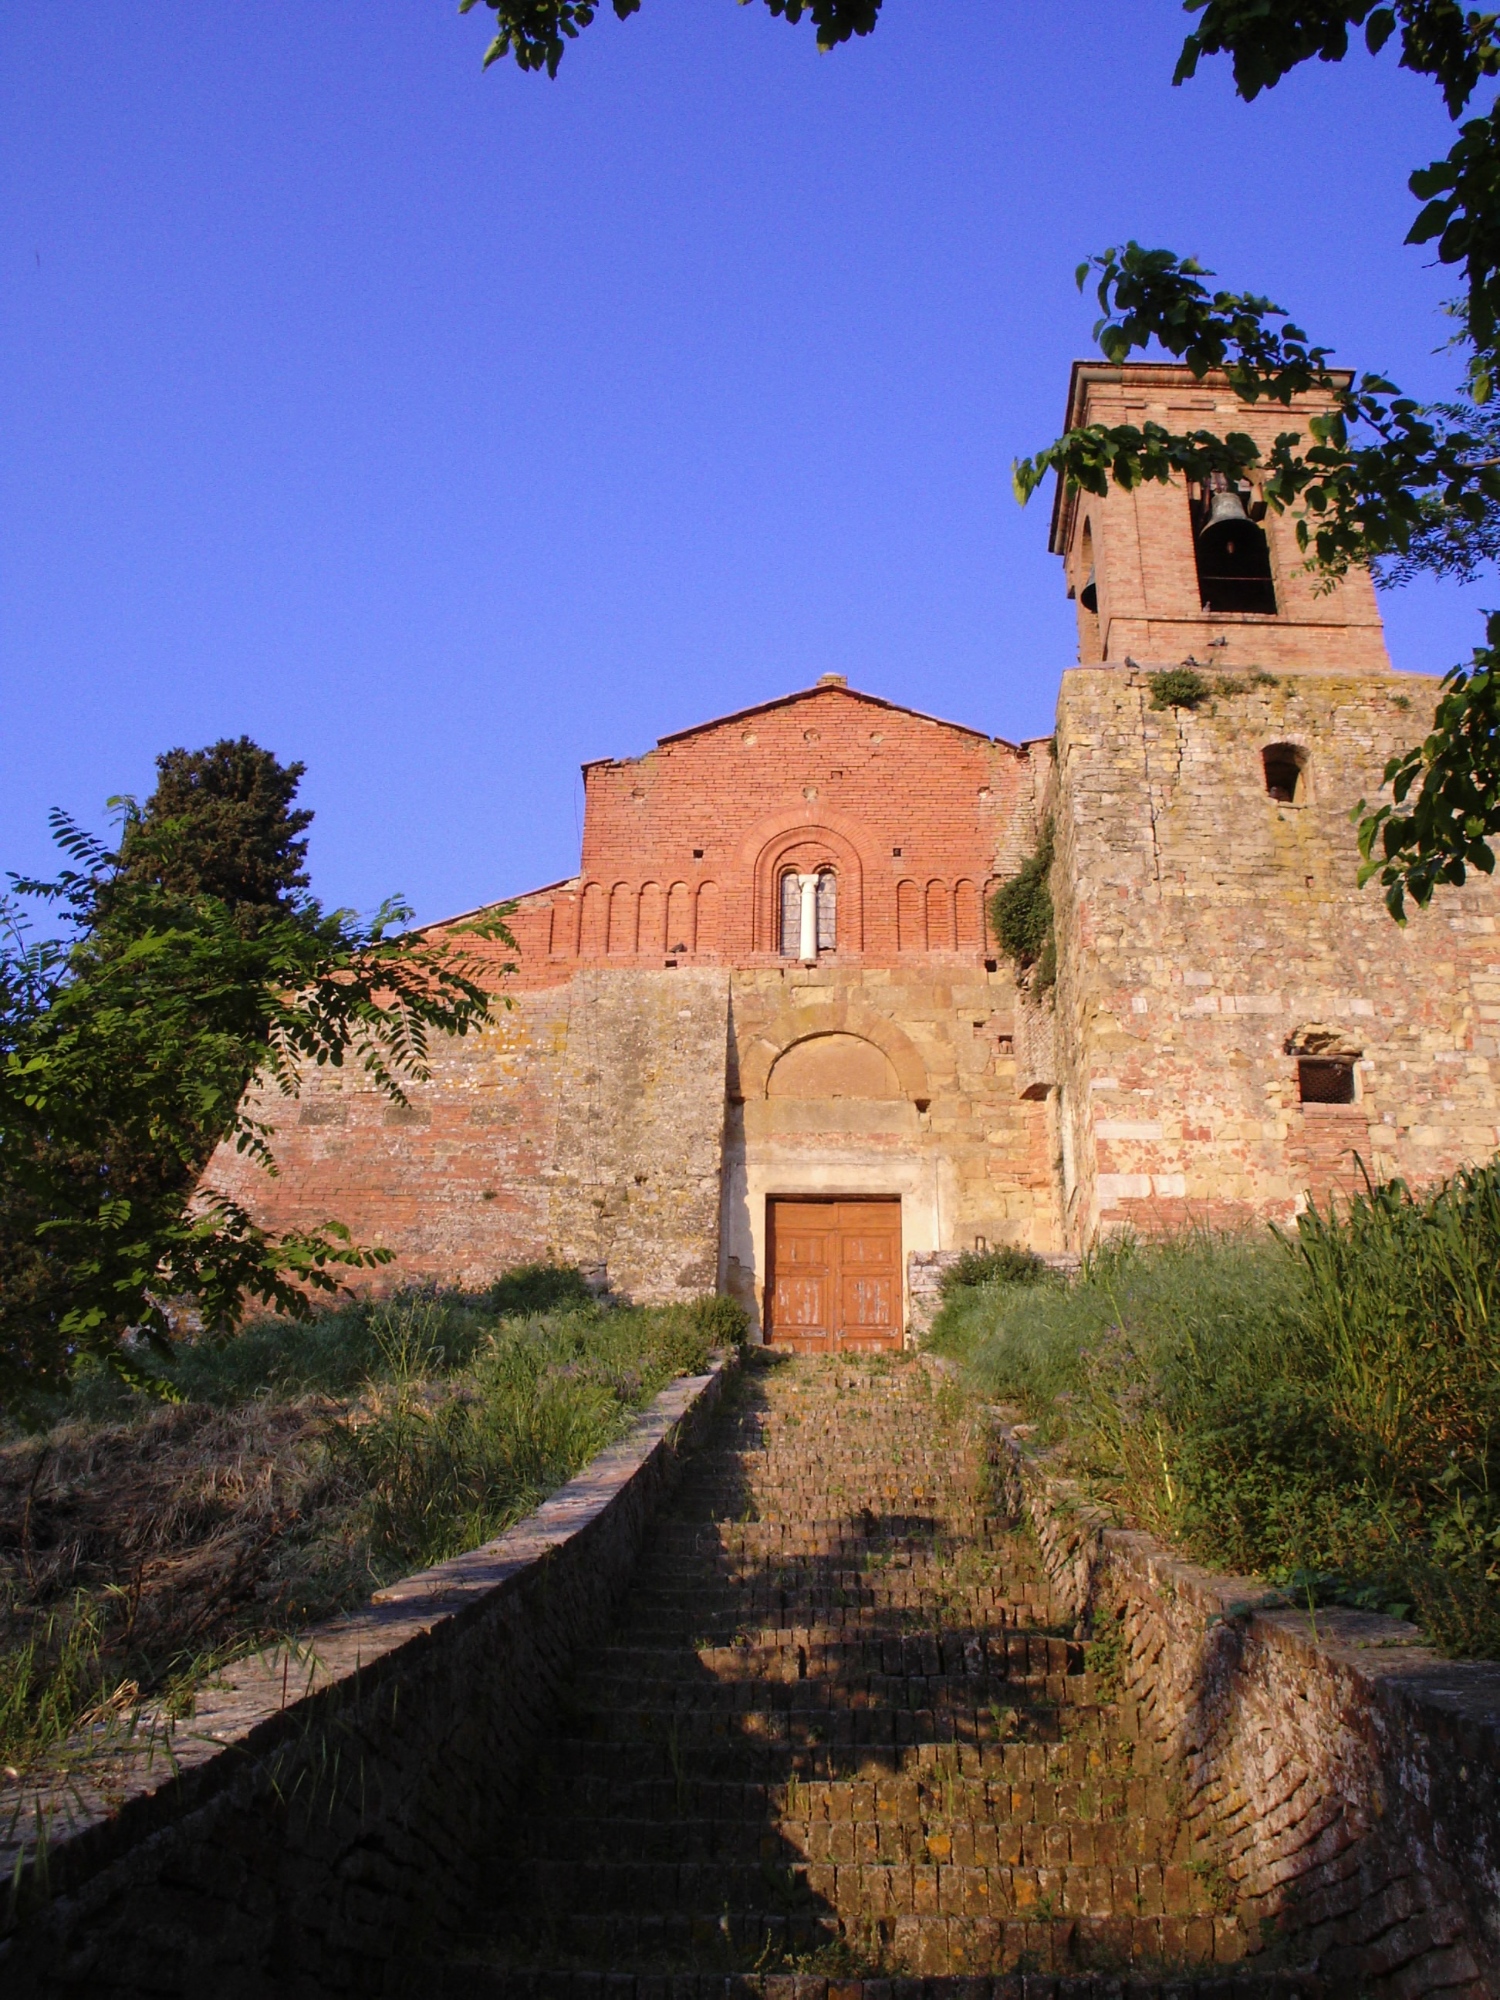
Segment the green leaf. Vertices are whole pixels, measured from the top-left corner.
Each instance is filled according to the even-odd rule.
[[[1365,34],[1366,47],[1372,55],[1378,54],[1395,30],[1397,24],[1395,14],[1390,8],[1377,8],[1366,23]]]

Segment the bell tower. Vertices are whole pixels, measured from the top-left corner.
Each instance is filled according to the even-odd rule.
[[[1268,511],[1252,483],[1236,488],[1219,476],[1208,486],[1146,484],[1130,492],[1112,485],[1106,496],[1057,491],[1049,546],[1064,560],[1068,594],[1077,603],[1080,665],[1176,665],[1191,657],[1220,667],[1356,674],[1391,670],[1372,580],[1360,569],[1330,589],[1306,569],[1292,517]],[[1078,363],[1072,370],[1066,426],[1157,423],[1176,432],[1198,429],[1248,431],[1267,453],[1279,431],[1306,428],[1308,419],[1328,406],[1326,397],[1313,393],[1284,404],[1246,405],[1220,374],[1199,379],[1178,363]]]

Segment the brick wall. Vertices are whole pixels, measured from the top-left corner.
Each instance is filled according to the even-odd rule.
[[[627,1584],[653,1513],[716,1404],[727,1364],[664,1390],[631,1434],[500,1539],[380,1592],[365,1610],[305,1635],[295,1647],[234,1664],[202,1691],[191,1719],[147,1722],[144,1742],[104,1744],[51,1789],[0,1788],[0,1857],[13,1900],[0,1917],[0,1986],[9,2000],[118,2000],[228,1993],[250,2000],[408,1992],[398,1954],[466,1918],[479,1874],[576,1655],[602,1635]]]
[[[985,957],[983,902],[998,868],[1013,867],[1030,839],[1035,774],[1028,751],[851,691],[831,683],[667,738],[640,758],[601,761],[585,766],[586,808],[581,877],[547,896],[547,967],[555,978],[580,959],[661,965],[665,959],[746,967],[779,963],[777,880],[784,868],[832,865],[838,874],[838,961],[883,964],[930,956],[977,964]],[[540,978],[541,912],[527,909],[523,977]]]
[[[1334,1990],[1381,2000],[1440,1994],[1459,2000],[1494,2000],[1500,1993],[1500,1663],[1448,1661],[1423,1646],[1416,1628],[1395,1619],[1325,1608],[1311,1617],[1250,1580],[1214,1575],[1173,1557],[1146,1535],[1111,1528],[999,1424],[994,1448],[1013,1506],[1031,1518],[1047,1573],[1066,1610],[1095,1632],[1117,1620],[1126,1641],[1122,1696],[1137,1733],[1162,1758],[1200,1850],[1216,1855],[1241,1924],[1293,1965],[1313,1965]]]
[[[1261,525],[1268,541],[1276,604],[1275,614],[1206,612],[1202,605],[1187,487],[1178,480],[1168,485],[1149,482],[1129,492],[1113,486],[1107,495],[1059,495],[1052,526],[1052,547],[1065,558],[1068,592],[1076,599],[1092,567],[1099,601],[1096,614],[1078,604],[1080,662],[1178,664],[1189,652],[1232,672],[1248,666],[1348,673],[1382,672],[1389,666],[1373,585],[1367,572],[1357,571],[1330,589],[1310,575],[1296,542],[1293,516],[1268,513]],[[1307,430],[1308,420],[1329,406],[1327,396],[1312,395],[1282,404],[1245,405],[1218,375],[1197,382],[1187,367],[1142,362],[1119,367],[1079,362],[1072,372],[1068,424],[1158,425],[1177,433],[1201,429],[1249,433],[1265,457],[1279,432]]]
[[[430,1082],[409,1086],[409,1108],[394,1107],[354,1068],[315,1071],[295,1101],[262,1091],[251,1110],[275,1128],[276,1179],[226,1147],[213,1156],[204,1180],[241,1200],[261,1222],[279,1230],[339,1219],[363,1242],[383,1244],[398,1254],[384,1281],[423,1279],[480,1287],[516,1263],[546,1258],[606,1267],[618,1296],[666,1303],[713,1289],[715,1279],[727,1033],[726,976],[707,970],[582,970],[566,984],[525,992],[483,1033],[435,1044]]]

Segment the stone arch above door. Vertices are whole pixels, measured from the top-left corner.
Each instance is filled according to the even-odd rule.
[[[785,1009],[742,1051],[739,1067],[740,1094],[746,1101],[771,1096],[771,1078],[780,1058],[801,1044],[839,1035],[869,1043],[887,1059],[895,1075],[899,1096],[923,1106],[930,1100],[931,1092],[924,1061],[911,1039],[894,1023],[853,1000],[838,997],[813,1009]]]
[[[808,1034],[783,1051],[773,1062],[767,1079],[766,1094],[770,1098],[896,1100],[903,1097],[900,1079],[890,1057],[870,1039],[844,1031]]]

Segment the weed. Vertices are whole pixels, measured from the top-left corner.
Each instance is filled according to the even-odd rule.
[[[99,1610],[82,1591],[68,1605],[55,1608],[33,1626],[25,1639],[0,1657],[0,1764],[12,1771],[24,1768],[95,1718],[139,1695],[135,1683],[123,1683],[112,1690],[102,1661],[104,1622]]]
[[[940,1282],[941,1295],[946,1298],[958,1289],[997,1282],[1028,1283],[1040,1281],[1051,1275],[1047,1266],[1036,1253],[1008,1246],[1002,1246],[984,1251],[974,1250],[962,1252],[943,1273]]]
[[[1125,1624],[1116,1612],[1095,1618],[1093,1634],[1084,1647],[1085,1670],[1094,1677],[1096,1701],[1106,1705],[1119,1701],[1124,1689],[1124,1671],[1128,1648]]]
[[[1176,708],[1195,709],[1208,700],[1212,692],[1211,684],[1192,667],[1182,666],[1151,674],[1148,679],[1151,695],[1151,708],[1161,710]]]
[[[1056,982],[1056,952],[1053,903],[1048,879],[1054,857],[1054,828],[1050,818],[1041,827],[1035,852],[1021,863],[1020,869],[994,892],[989,907],[991,926],[997,943],[1022,973],[1034,966],[1033,990],[1040,994]]]
[[[1215,1914],[1225,1915],[1232,1909],[1234,1901],[1233,1886],[1221,1859],[1215,1855],[1208,1854],[1195,1857],[1187,1863],[1189,1873],[1196,1879]]]

